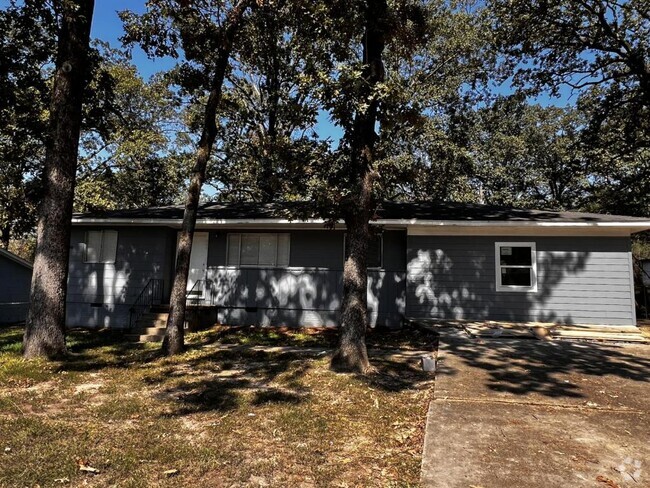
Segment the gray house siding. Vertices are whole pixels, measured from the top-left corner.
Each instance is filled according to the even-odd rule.
[[[635,323],[633,291],[631,284],[630,241],[629,237],[559,237],[409,236],[407,246],[407,313],[408,317],[427,318],[526,321],[532,321],[585,324],[630,325]],[[538,284],[538,292],[497,292],[495,281],[495,245],[497,241],[531,241],[536,243]]]
[[[427,318],[528,321],[622,325],[635,323],[629,237],[557,237],[407,236],[405,231],[388,230],[383,233],[383,269],[369,270],[368,296],[369,318],[372,325],[399,326],[403,316]],[[226,264],[228,228],[209,231],[205,305],[211,306],[216,320],[232,324],[274,324],[316,326],[334,326],[338,324],[342,290],[344,232],[328,230],[292,230],[291,234],[289,268],[232,267]],[[72,327],[128,327],[130,307],[150,279],[164,279],[164,299],[168,299],[173,275],[177,230],[164,227],[109,227],[118,231],[116,261],[110,264],[84,263],[84,233],[92,227],[74,227],[72,235],[68,289],[68,325]],[[537,249],[538,291],[528,293],[495,291],[495,241],[534,241]],[[234,227],[231,232],[247,232]]]
[[[32,272],[31,268],[24,266],[1,254],[0,255],[0,324],[7,324],[21,322],[26,319],[29,304],[30,290]]]
[[[290,231],[290,268],[255,268],[226,266],[227,235],[230,230],[209,231],[205,305],[215,307],[218,321],[231,324],[276,324],[314,326],[333,326],[337,325],[342,289],[343,251],[343,232],[327,230]],[[128,327],[129,309],[149,279],[163,279],[165,284],[165,300],[169,297],[173,274],[177,230],[166,228],[109,227],[119,232],[115,264],[84,263],[84,243],[86,231],[96,229],[91,227],[74,227],[72,235],[68,287],[67,320],[68,327]],[[402,231],[386,231],[384,235],[384,269],[369,271],[369,319],[373,325],[399,326],[405,310],[405,277],[406,233]],[[231,232],[243,232],[240,228]]]
[[[67,326],[72,327],[112,327],[119,328],[128,327],[130,307],[150,279],[163,279],[165,284],[164,295],[169,296],[175,244],[176,232],[167,228],[109,227],[118,231],[118,238],[115,263],[84,263],[85,232],[91,228],[75,227],[72,232],[69,268],[67,308]]]
[[[218,307],[217,320],[232,324],[278,324],[312,326],[337,326],[342,294],[342,281],[344,254],[344,231],[318,230],[291,231],[289,268],[266,268],[232,267],[226,265],[227,238],[228,230],[211,233],[208,256],[207,285],[208,304]],[[384,256],[382,270],[369,270],[368,297],[370,325],[399,326],[405,310],[405,279],[406,233],[402,231],[385,231],[384,236]],[[231,232],[242,232],[238,229]]]

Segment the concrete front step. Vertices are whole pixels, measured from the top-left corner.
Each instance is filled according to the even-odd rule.
[[[139,342],[161,342],[164,338],[166,325],[169,314],[163,306],[159,306],[154,309],[141,315],[136,322],[135,326],[126,336],[128,340]]]
[[[141,335],[160,334],[164,334],[166,329],[165,325],[161,327],[159,326],[139,326],[134,328],[128,333],[133,334]]]
[[[166,321],[170,313],[166,312],[148,312],[141,315],[138,320],[150,321],[153,320],[162,320]]]
[[[164,338],[164,330],[162,333],[148,334],[138,334],[136,333],[132,334],[128,334],[125,336],[127,340],[135,342],[142,342],[140,343],[149,342],[162,342]]]

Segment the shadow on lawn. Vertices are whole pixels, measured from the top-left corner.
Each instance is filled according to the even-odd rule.
[[[568,381],[564,375],[571,374],[581,379],[588,377],[614,376],[622,379],[644,382],[650,381],[650,359],[629,353],[620,345],[585,342],[556,341],[551,342],[523,339],[514,340],[498,339],[494,340],[463,339],[445,341],[445,350],[457,357],[466,365],[488,371],[487,387],[493,391],[523,395],[534,393],[549,397],[566,397],[581,398],[585,396],[580,390],[580,386]],[[444,365],[439,374],[454,375],[454,370],[445,370]]]
[[[232,349],[221,349],[218,343],[199,341],[188,345],[186,355],[168,360],[162,355],[158,344],[153,348],[149,345],[127,342],[121,334],[109,331],[70,331],[68,335],[68,358],[56,365],[55,371],[94,372],[109,368],[134,371],[133,380],[144,385],[157,386],[155,395],[170,405],[169,415],[182,415],[187,413],[212,411],[225,412],[238,408],[244,401],[252,406],[271,404],[300,404],[310,397],[311,389],[305,377],[314,367],[325,368],[322,359],[329,357],[328,352],[318,352],[319,348],[292,352],[274,352],[255,350],[249,347],[257,345],[255,339],[248,345],[239,345]],[[372,349],[371,362],[377,371],[366,376],[352,375],[353,380],[381,390],[393,392],[430,386],[432,376],[421,371],[417,357],[405,363],[390,357],[391,351]],[[401,335],[392,332],[387,335],[376,331],[369,334],[369,347],[385,346],[392,349],[410,339],[412,347],[421,345],[423,349],[430,349],[432,337],[404,329]],[[21,342],[22,330],[17,329],[1,337],[0,347],[13,347]],[[322,338],[308,337],[308,346],[331,344],[331,332]],[[284,345],[280,337],[279,344],[271,342],[263,345]],[[288,345],[298,346],[290,336]]]
[[[136,364],[148,363],[163,356],[159,349],[147,349],[143,344],[126,341],[122,333],[111,331],[98,331],[86,330],[68,333],[67,339],[68,355],[65,361],[61,362],[58,369],[62,371],[88,372],[100,370],[108,367],[115,368],[128,368]]]
[[[244,348],[238,351],[216,351],[212,354],[186,362],[183,370],[189,369],[199,374],[193,375],[181,371],[163,371],[147,379],[147,383],[156,384],[163,382],[173,374],[183,378],[180,382],[161,391],[159,395],[161,400],[173,400],[178,406],[171,415],[181,415],[198,412],[215,411],[225,412],[238,408],[246,395],[249,403],[254,406],[269,404],[300,404],[309,398],[311,390],[304,378],[315,366],[314,357],[303,353],[285,353],[281,354],[247,350]],[[372,363],[377,371],[368,375],[353,375],[354,379],[372,388],[389,392],[399,392],[404,390],[430,388],[434,376],[421,370],[418,362],[413,360],[409,363],[399,362],[385,356],[372,357]]]
[[[290,353],[270,353],[242,348],[238,350],[215,350],[209,354],[183,361],[181,369],[170,364],[154,375],[144,378],[147,384],[163,384],[171,378],[183,378],[160,391],[157,396],[164,401],[171,400],[178,405],[170,414],[179,415],[198,412],[215,411],[227,412],[241,406],[245,396],[252,405],[275,404],[300,404],[311,392],[302,382],[303,377],[312,367],[312,360],[303,354]]]

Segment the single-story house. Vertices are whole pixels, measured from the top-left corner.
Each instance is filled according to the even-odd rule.
[[[422,202],[406,203],[384,202],[372,223],[377,231],[369,256],[368,309],[370,325],[398,327],[405,318],[533,321],[571,324],[632,325],[636,323],[630,234],[650,228],[650,219],[583,213],[512,209],[484,205]],[[229,324],[336,326],[342,297],[345,231],[342,222],[330,230],[317,218],[291,220],[286,216],[302,204],[230,204],[208,203],[200,206],[191,260],[187,302],[205,312],[208,320]],[[173,278],[177,237],[184,208],[172,206],[80,214],[74,215],[69,270],[67,320],[69,326],[128,328],[134,312],[151,305],[168,303]]]
[[[22,322],[26,320],[29,304],[32,273],[32,267],[31,263],[4,249],[0,249],[0,324],[8,324]]]

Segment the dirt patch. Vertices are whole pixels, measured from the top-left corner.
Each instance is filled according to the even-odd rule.
[[[104,387],[104,383],[90,382],[92,383],[84,383],[75,385],[74,390],[74,394],[77,395],[84,393],[94,393],[98,392],[100,388]]]

